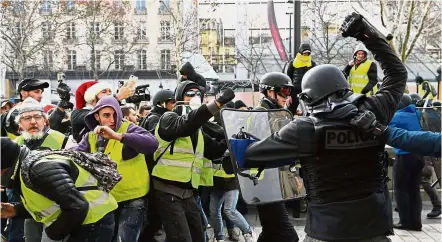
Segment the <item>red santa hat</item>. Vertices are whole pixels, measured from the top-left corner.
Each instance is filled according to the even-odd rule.
[[[106,89],[110,89],[111,91],[111,85],[108,83],[104,82],[100,82],[93,85],[87,89],[84,95],[84,99],[86,103],[92,103],[95,99],[98,94],[102,91]]]
[[[81,109],[85,107],[86,103],[84,96],[87,89],[94,85],[98,83],[97,81],[89,81],[81,84],[77,89],[75,93],[76,105],[76,109]]]

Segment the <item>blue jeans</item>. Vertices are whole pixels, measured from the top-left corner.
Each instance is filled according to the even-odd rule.
[[[251,233],[252,231],[250,226],[243,216],[236,209],[239,194],[238,190],[225,191],[227,192],[219,191],[212,191],[210,195],[210,210],[212,223],[214,230],[215,236],[217,240],[224,240],[224,235],[223,224],[221,214],[221,209],[224,202],[224,215],[240,229],[244,234]]]
[[[143,227],[143,221],[147,212],[146,209],[146,199],[142,198],[138,198],[136,199],[119,203],[117,210],[114,211],[115,215],[115,221],[116,229],[115,227],[113,242],[133,242],[138,241],[141,231]]]
[[[86,225],[82,225],[82,226],[75,230],[68,236],[62,240],[51,240],[46,234],[43,229],[42,242],[107,242],[111,241],[113,234],[115,226],[115,220],[113,212],[109,213],[100,220],[95,223]]]
[[[195,194],[194,196],[198,206],[202,220],[204,232],[204,240],[207,241],[207,236],[208,238],[207,232],[207,228],[209,223],[206,215],[205,214],[202,204],[201,197],[199,195]]]
[[[14,218],[8,219],[9,223],[9,228],[8,241],[11,242],[23,242],[25,241],[24,236],[24,223],[25,219],[23,218],[16,217]],[[20,202],[21,198],[11,189],[6,189],[7,196],[8,198],[8,202],[13,203]]]

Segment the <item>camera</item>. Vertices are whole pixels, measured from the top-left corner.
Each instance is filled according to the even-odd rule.
[[[137,105],[141,102],[144,101],[150,101],[151,98],[149,89],[147,88],[151,85],[148,84],[144,84],[146,85],[140,85],[135,88],[135,92],[133,96],[127,98],[126,101],[128,103],[133,103]]]

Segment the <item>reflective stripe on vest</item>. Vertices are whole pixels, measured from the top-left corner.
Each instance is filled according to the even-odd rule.
[[[144,155],[143,154],[139,154],[133,158],[128,160],[123,160],[122,154],[123,150],[123,144],[119,141],[110,139],[105,149],[104,153],[108,155],[110,159],[114,161],[117,165],[117,169],[123,177],[111,191],[111,195],[119,202],[125,201],[142,197],[148,193],[150,184],[149,174]],[[97,147],[98,135],[90,131],[88,135],[88,140],[91,151],[91,153],[97,152]],[[116,132],[122,134],[126,133],[130,123],[127,121],[123,121]]]
[[[429,96],[431,100],[432,99],[436,96],[434,94],[433,96],[433,91],[434,87],[427,81],[424,81],[421,85],[420,83],[419,90],[419,94],[422,98],[425,95],[426,91],[423,87],[425,82],[428,85],[430,89],[430,92],[428,96],[427,95],[427,99]]]
[[[200,186],[213,186],[213,178],[214,172],[213,165],[212,161],[206,158],[203,158],[203,166],[201,174]]]
[[[213,164],[213,167],[215,171],[214,174],[214,176],[218,177],[227,178],[232,178],[236,176],[233,174],[227,174],[223,168],[222,164]]]
[[[368,72],[370,68],[370,67],[373,62],[369,60],[366,60],[366,61],[362,63],[356,68],[356,64],[351,68],[348,80],[351,87],[354,93],[361,93],[365,86],[369,83]],[[377,92],[377,85],[375,85],[372,90],[365,95],[370,96],[373,91],[373,94]]]
[[[154,154],[154,160],[157,160],[160,155],[163,154],[153,169],[152,175],[166,180],[175,181],[184,183],[191,182],[193,188],[197,188],[201,183],[201,177],[204,173],[203,170],[204,138],[200,129],[198,132],[198,142],[196,146],[195,153],[194,151],[192,142],[190,137],[181,137],[175,140],[173,147],[173,152],[171,155],[170,149],[172,145],[169,147],[170,142],[164,140],[159,136],[158,131],[159,125],[157,125],[155,131],[155,135],[159,142],[159,147]]]
[[[58,150],[62,149],[62,146],[66,137],[65,135],[55,130],[50,129],[43,142],[40,146],[41,147],[49,148],[53,150]],[[24,140],[23,136],[19,136],[15,141],[16,142],[20,145],[22,145],[24,144]]]
[[[22,200],[25,207],[34,219],[35,221],[43,223],[47,226],[51,225],[58,217],[61,213],[60,206],[53,201],[34,191],[27,187],[24,183],[21,174],[20,177],[22,193]],[[106,192],[96,189],[92,190],[79,191],[89,203],[88,213],[82,225],[94,223],[104,217],[104,216],[118,207],[116,200]],[[64,162],[70,165],[75,165],[79,171],[78,176],[75,182],[75,188],[94,186],[98,185],[97,179],[87,171],[75,163],[68,160],[65,157],[57,155],[50,155],[35,163],[34,166],[39,163],[46,162],[53,162],[52,159],[56,159],[56,162]]]

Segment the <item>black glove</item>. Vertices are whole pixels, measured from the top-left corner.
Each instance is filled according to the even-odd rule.
[[[368,22],[364,19],[362,15],[353,12],[352,14],[347,16],[342,24],[340,28],[343,37],[353,37],[360,41],[363,41],[372,38],[382,38],[382,34],[378,33],[378,31]]]
[[[425,103],[425,99],[424,101],[423,99],[416,102],[416,107],[423,107]]]
[[[216,100],[218,102],[222,105],[223,105],[229,102],[235,98],[235,96],[234,92],[231,88],[227,88],[223,90],[222,94],[217,97]]]
[[[58,105],[58,107],[66,109],[71,109],[71,111],[74,107],[73,103],[70,102],[65,100],[61,100]]]
[[[367,110],[363,111],[359,111],[350,121],[351,125],[363,130],[368,133],[372,133],[375,136],[379,136],[383,134],[387,128],[387,127],[383,125],[376,120],[376,116],[370,111]]]

